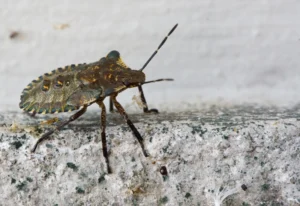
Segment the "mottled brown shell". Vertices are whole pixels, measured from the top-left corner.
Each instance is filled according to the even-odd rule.
[[[23,91],[21,97],[21,101],[19,106],[25,111],[29,112],[44,113],[53,113],[71,111],[77,109],[79,109],[73,105],[66,104],[68,99],[80,86],[80,82],[75,81],[76,75],[79,71],[84,69],[87,65],[83,64],[81,65],[72,65],[61,68],[54,70],[50,73],[46,73],[37,79],[32,81]]]
[[[88,105],[100,98],[104,98],[115,92],[119,92],[127,88],[124,84],[123,80],[130,83],[133,79],[134,81],[143,82],[145,79],[144,73],[138,71],[132,70],[126,66],[124,62],[121,60],[119,52],[115,51],[111,51],[107,56],[102,58],[98,61],[93,63],[87,64],[72,65],[54,70],[50,73],[47,73],[32,81],[23,91],[21,97],[21,101],[19,105],[24,111],[33,113],[33,112],[41,114],[65,112],[79,109],[79,106]]]

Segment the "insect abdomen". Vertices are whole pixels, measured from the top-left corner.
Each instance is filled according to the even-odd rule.
[[[24,111],[30,112],[43,113],[41,114],[52,113],[65,112],[74,110],[79,108],[76,106],[67,104],[67,100],[72,93],[74,93],[81,83],[76,80],[76,74],[85,67],[82,65],[76,66],[72,65],[64,68],[60,68],[51,72],[52,73],[47,73],[37,79],[32,81],[23,91],[21,97],[21,101],[19,105]]]

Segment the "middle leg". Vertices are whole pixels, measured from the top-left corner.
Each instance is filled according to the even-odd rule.
[[[100,106],[101,110],[101,139],[102,143],[103,155],[105,159],[107,167],[107,170],[109,174],[112,173],[111,170],[109,163],[107,147],[106,136],[105,130],[106,128],[106,108],[103,102],[103,100],[101,100],[96,103]]]
[[[112,99],[110,96],[109,101],[109,109],[110,113],[114,113],[114,108]]]

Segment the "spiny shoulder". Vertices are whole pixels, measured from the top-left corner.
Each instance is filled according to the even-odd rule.
[[[107,56],[100,59],[100,63],[106,64],[104,63],[108,62],[112,62],[116,64],[125,69],[128,69],[129,68],[123,61],[121,57],[119,52],[115,50],[113,50],[107,54]]]

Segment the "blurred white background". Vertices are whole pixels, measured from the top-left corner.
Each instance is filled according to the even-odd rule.
[[[231,104],[254,103],[286,106],[300,103],[300,78],[299,73],[300,57],[300,0],[262,0],[242,1],[238,0],[142,1],[137,0],[117,1],[82,0],[51,1],[29,0],[16,1],[0,0],[0,110],[17,110],[22,89],[31,81],[44,73],[65,65],[96,61],[112,50],[118,50],[126,64],[132,68],[139,69],[146,61],[175,23],[180,25],[145,70],[148,80],[164,77],[174,78],[175,82],[167,82],[145,85],[144,90],[150,107],[181,109],[184,105],[215,104]],[[132,103],[132,96],[138,94],[137,89],[131,89],[122,93],[119,98],[120,102],[129,107],[137,108]],[[11,33],[15,31],[19,33],[15,38],[10,38]]]

